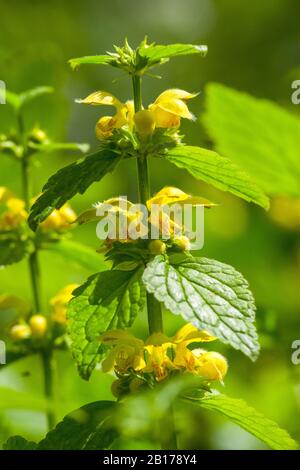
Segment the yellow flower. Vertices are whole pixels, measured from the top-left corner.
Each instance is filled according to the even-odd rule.
[[[52,309],[52,313],[51,317],[54,322],[61,324],[66,324],[66,316],[67,304],[73,298],[72,292],[79,286],[76,284],[69,284],[59,291],[57,295],[53,297],[50,301],[50,305]]]
[[[157,345],[149,345],[145,346],[146,358],[146,365],[143,369],[143,373],[153,373],[157,381],[160,381],[167,377],[170,371],[175,369],[174,365],[171,359],[167,353],[172,350],[170,343],[163,343],[161,346]]]
[[[68,203],[66,203],[59,209],[53,211],[39,226],[44,230],[61,230],[65,229],[70,228],[70,224],[76,220],[76,214]]]
[[[25,208],[25,202],[21,199],[14,197],[12,193],[6,188],[2,187],[0,193],[0,202],[4,202],[7,209],[2,215],[0,219],[0,229],[9,230],[17,228],[21,224],[27,220],[28,214]]]
[[[186,104],[186,101],[193,98],[197,96],[197,94],[192,94],[180,89],[169,89],[160,94],[153,104],[149,105],[149,109],[153,112],[155,120],[156,127],[162,128],[179,127],[181,118],[194,119],[193,114],[189,110]]]
[[[152,334],[145,343],[131,334],[122,330],[115,330],[109,331],[100,336],[100,340],[104,344],[112,347],[106,358],[102,363],[102,367],[103,371],[110,371],[114,369],[118,374],[128,374],[133,371],[138,372],[140,376],[143,374],[151,374],[156,381],[160,381],[166,378],[170,373],[177,372],[188,372],[208,380],[222,380],[226,374],[228,367],[226,359],[216,352],[208,352],[202,349],[189,350],[188,346],[193,343],[206,342],[217,339],[204,330],[199,330],[191,324],[188,324],[183,327],[171,338],[160,332]]]
[[[121,128],[124,124],[132,125],[133,113],[133,105],[131,101],[123,103],[111,94],[107,92],[103,91],[98,91],[91,94],[83,100],[77,100],[77,102],[87,104],[96,105],[101,105],[112,106],[116,108],[116,114],[113,116],[104,116],[99,119],[96,125],[96,134],[97,138],[101,140],[110,137],[115,129]]]
[[[104,372],[107,372],[114,369],[120,373],[127,373],[131,368],[135,371],[140,371],[145,367],[144,354],[144,342],[136,338],[132,335],[122,330],[113,330],[101,335],[100,339],[104,344],[113,346],[113,347],[106,358],[102,363],[102,368]]]

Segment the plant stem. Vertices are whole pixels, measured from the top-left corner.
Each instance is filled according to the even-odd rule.
[[[48,349],[42,352],[41,355],[44,374],[44,393],[46,398],[50,401],[49,405],[52,406],[53,392],[53,367],[54,369],[52,350]],[[54,429],[56,421],[54,412],[50,408],[47,412],[47,416],[48,430]]]
[[[24,134],[24,125],[22,117],[19,112],[17,117],[19,128],[20,140],[23,145],[23,152],[21,164],[21,170],[23,194],[26,210],[30,211],[30,189],[29,166],[29,157]],[[28,259],[28,265],[29,269],[32,293],[34,309],[35,314],[41,312],[40,285],[40,272],[38,258],[38,251],[36,246],[34,250],[30,255]],[[49,348],[41,352],[44,380],[44,392],[47,399],[51,399],[53,395],[53,363],[52,350]],[[50,410],[47,414],[48,429],[54,428],[55,423],[55,414]]]
[[[137,157],[137,166],[139,190],[139,200],[141,204],[146,205],[147,200],[150,198],[150,187],[148,165],[147,156],[140,153]],[[163,332],[163,325],[161,305],[155,298],[153,294],[147,293],[147,304],[148,326],[150,335],[154,333]],[[172,405],[166,417],[167,424],[169,431],[167,434],[165,440],[163,437],[161,444],[163,450],[168,449],[177,449],[176,435],[174,425],[174,421]],[[141,79],[140,75],[133,75],[132,79],[133,87],[135,112],[142,110]]]

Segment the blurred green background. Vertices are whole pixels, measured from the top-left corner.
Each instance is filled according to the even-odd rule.
[[[120,71],[103,67],[85,66],[73,73],[67,63],[69,58],[101,53],[112,49],[112,44],[121,44],[126,35],[131,44],[137,45],[145,35],[158,43],[186,42],[208,44],[209,52],[205,60],[194,56],[174,60],[156,71],[164,76],[161,80],[145,77],[143,84],[144,103],[150,103],[163,89],[175,87],[202,93],[191,105],[193,112],[200,115],[205,108],[205,85],[213,80],[261,97],[273,100],[297,113],[298,109],[290,103],[291,81],[300,78],[299,50],[300,36],[300,3],[296,0],[253,0],[247,3],[236,0],[141,0],[137,1],[55,0],[49,2],[11,0],[0,4],[0,78],[6,82],[8,89],[17,92],[39,85],[53,85],[56,93],[34,101],[26,110],[26,126],[41,125],[53,139],[87,142],[95,149],[94,125],[99,115],[99,108],[84,107],[74,103],[75,98],[81,98],[98,89],[110,91],[122,100],[131,99],[131,83]],[[192,179],[188,174],[164,162],[151,168],[152,187],[153,193],[165,185],[174,185],[191,193],[204,195],[222,204],[206,214],[205,245],[200,254],[233,264],[249,281],[258,305],[257,321],[263,351],[255,364],[238,352],[219,344],[216,348],[227,356],[230,366],[224,390],[228,395],[243,398],[287,429],[299,442],[300,438],[300,367],[291,363],[291,343],[300,337],[300,322],[299,318],[300,248],[299,233],[287,230],[277,224],[262,210]],[[183,434],[179,446],[187,448],[248,449],[264,448],[257,440],[235,426],[209,414],[192,409],[187,416],[178,410],[178,421]],[[59,417],[78,406],[97,399],[111,398],[110,387],[111,378],[96,370],[88,384],[79,378],[69,353],[58,355],[55,390]],[[125,194],[134,202],[137,197],[135,163],[126,161],[121,163],[113,175],[108,175],[101,184],[93,185],[84,196],[73,198],[72,205],[78,213],[96,201],[115,195]],[[45,433],[46,423],[43,412],[11,408],[8,403],[9,391],[0,389],[0,442],[15,432],[36,440]],[[42,254],[43,301],[46,307],[49,298],[67,283],[81,283],[91,273],[53,255]],[[38,358],[28,358],[0,370],[0,387],[27,392],[33,401],[43,393]],[[26,262],[21,263],[0,271],[0,293],[16,294],[30,300]],[[38,160],[32,171],[34,190],[37,194],[49,176],[57,169],[73,161],[77,156],[69,154],[50,154]],[[16,163],[1,154],[0,171],[0,186],[8,186],[20,194],[19,168]],[[184,122],[182,128],[189,143],[210,146],[209,138],[199,123]],[[98,244],[93,224],[72,230],[74,238],[96,248]],[[8,106],[0,106],[0,132],[5,132],[14,126],[14,116]],[[172,335],[180,324],[179,318],[168,315],[166,321],[167,332]],[[141,317],[133,327],[138,334],[147,335],[146,322]],[[125,444],[134,448],[154,445],[145,441]]]

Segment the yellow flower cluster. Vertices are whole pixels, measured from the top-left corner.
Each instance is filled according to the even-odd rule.
[[[14,196],[14,195],[10,190],[5,187],[0,187],[0,203],[4,204],[5,210],[0,217],[0,230],[12,230],[17,228],[28,219],[28,213],[25,208],[25,201]],[[67,203],[59,209],[52,212],[45,221],[42,222],[40,226],[43,230],[62,230],[70,227],[70,224],[75,221],[76,215],[70,205]],[[36,198],[31,201],[33,203]]]
[[[96,210],[109,205],[111,209],[103,210],[110,216],[115,216],[115,222],[112,226],[114,230],[114,236],[109,231],[106,244],[111,245],[111,242],[118,240],[118,241],[126,243],[133,241],[130,236],[129,228],[134,226],[135,230],[141,238],[146,235],[152,226],[157,228],[159,237],[166,239],[172,239],[179,249],[186,250],[190,250],[190,241],[184,234],[184,227],[174,220],[174,212],[163,211],[163,206],[186,202],[187,204],[200,205],[210,207],[211,203],[203,198],[196,198],[187,194],[175,187],[165,187],[147,201],[147,207],[149,216],[147,221],[143,220],[143,213],[130,201],[124,200],[120,197],[116,197],[97,204],[94,211],[88,211],[82,214],[77,220],[79,223],[96,217]],[[162,250],[162,246],[160,241],[155,239],[149,245],[150,251],[156,254]],[[126,227],[126,233],[122,232],[122,238],[120,235],[120,226]],[[151,210],[155,207],[155,213]]]
[[[123,103],[111,94],[103,91],[98,91],[91,94],[82,100],[76,102],[93,105],[105,105],[115,107],[116,111],[115,115],[111,116],[104,116],[99,119],[96,125],[96,135],[100,140],[105,139],[111,136],[114,129],[118,129],[126,125],[131,131],[134,127],[136,132],[143,137],[150,135],[154,132],[155,128],[177,128],[180,124],[181,118],[194,119],[193,115],[189,110],[187,106],[186,101],[193,98],[198,95],[178,89],[169,89],[160,94],[154,103],[150,104],[147,109],[134,113],[134,106],[132,101],[128,101]]]
[[[160,333],[156,333],[150,336],[146,342],[145,342],[122,330],[115,330],[109,331],[101,336],[101,341],[105,344],[112,347],[107,357],[102,364],[103,371],[109,371],[114,369],[118,374],[129,374],[134,371],[140,375],[147,374],[152,374],[156,381],[160,381],[166,378],[170,374],[177,371],[190,373],[204,378],[210,381],[222,381],[227,372],[228,368],[226,359],[220,354],[216,352],[209,352],[202,349],[191,349],[187,347],[193,343],[206,342],[212,341],[216,339],[207,332],[199,330],[191,324],[186,324],[174,336],[170,338]]]

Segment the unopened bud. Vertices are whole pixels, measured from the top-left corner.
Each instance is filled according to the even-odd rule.
[[[10,336],[13,341],[21,341],[27,339],[31,336],[31,331],[30,327],[26,324],[19,324],[12,326],[12,328],[10,330]]]
[[[155,127],[155,118],[153,114],[150,110],[142,110],[135,113],[134,118],[135,128],[137,133],[141,135],[143,137],[147,137],[151,135],[154,131]]]
[[[153,240],[149,243],[148,247],[151,254],[156,255],[163,254],[165,253],[167,248],[166,245],[163,241],[159,240]]]
[[[179,248],[182,251],[189,251],[191,248],[191,244],[189,238],[185,236],[181,236],[183,237],[178,237],[174,238],[174,243],[178,249]]]
[[[29,321],[29,324],[32,332],[32,336],[39,338],[43,337],[45,334],[47,330],[47,319],[42,315],[37,314],[32,316]]]

